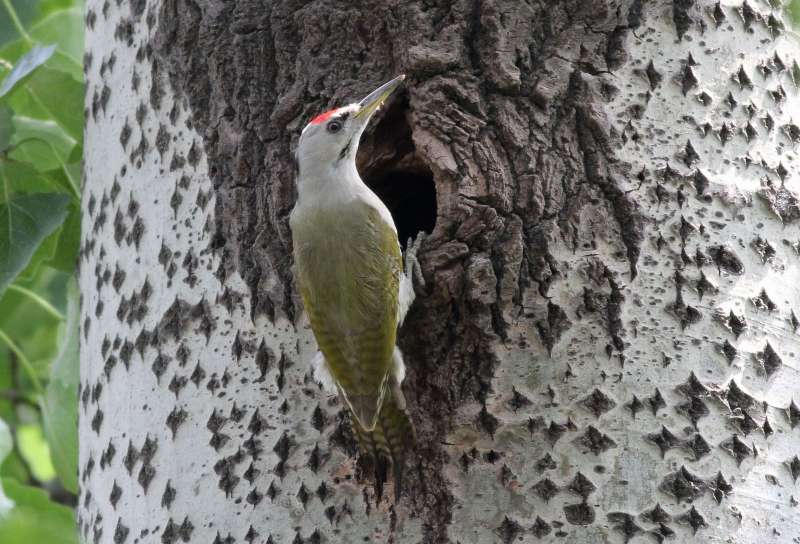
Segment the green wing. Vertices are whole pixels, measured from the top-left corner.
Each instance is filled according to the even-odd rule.
[[[317,342],[345,399],[364,430],[370,431],[375,427],[387,385],[387,378],[392,368],[392,356],[396,339],[399,280],[402,267],[401,253],[396,233],[392,226],[383,220],[377,209],[358,200],[334,212],[320,211],[314,215],[313,225],[296,226],[295,238],[295,258],[298,272],[299,288]]]

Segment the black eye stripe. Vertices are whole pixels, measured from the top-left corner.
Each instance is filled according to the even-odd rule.
[[[340,116],[336,117],[343,122],[347,120],[349,118],[350,114],[350,112],[349,111],[344,111]]]

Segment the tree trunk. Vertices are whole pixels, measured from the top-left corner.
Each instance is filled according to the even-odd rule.
[[[800,242],[796,144],[800,48],[780,10],[762,1],[626,0],[315,1],[89,0],[87,15],[87,118],[81,289],[83,293],[80,527],[87,542],[295,543],[385,541],[401,543],[620,542],[795,542],[800,519],[794,482],[800,474],[798,327]],[[426,281],[399,336],[409,372],[403,386],[418,436],[399,503],[358,460],[343,406],[314,384],[308,364],[316,348],[293,286],[288,215],[294,201],[293,152],[300,129],[314,113],[354,100],[401,71],[408,84],[361,143],[360,171],[394,213],[403,240],[421,230],[431,231],[420,253]]]

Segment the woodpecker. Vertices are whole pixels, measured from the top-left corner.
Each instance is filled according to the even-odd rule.
[[[385,204],[362,180],[356,168],[355,158],[361,136],[373,115],[405,79],[402,74],[379,87],[359,102],[331,110],[316,116],[307,124],[300,135],[296,155],[298,169],[297,184],[298,198],[290,217],[296,282],[319,349],[312,363],[315,379],[329,392],[338,392],[352,416],[353,430],[362,452],[372,455],[377,467],[390,462],[394,466],[395,494],[399,496],[402,465],[406,451],[413,444],[414,432],[400,386],[406,373],[402,356],[396,344],[397,330],[414,298],[413,276],[420,285],[424,285],[416,256],[423,234],[408,243],[404,264],[394,220]]]

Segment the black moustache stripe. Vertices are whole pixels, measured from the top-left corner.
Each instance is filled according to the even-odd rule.
[[[341,160],[345,158],[349,149],[352,140],[351,138],[341,150],[338,157],[338,160]]]

